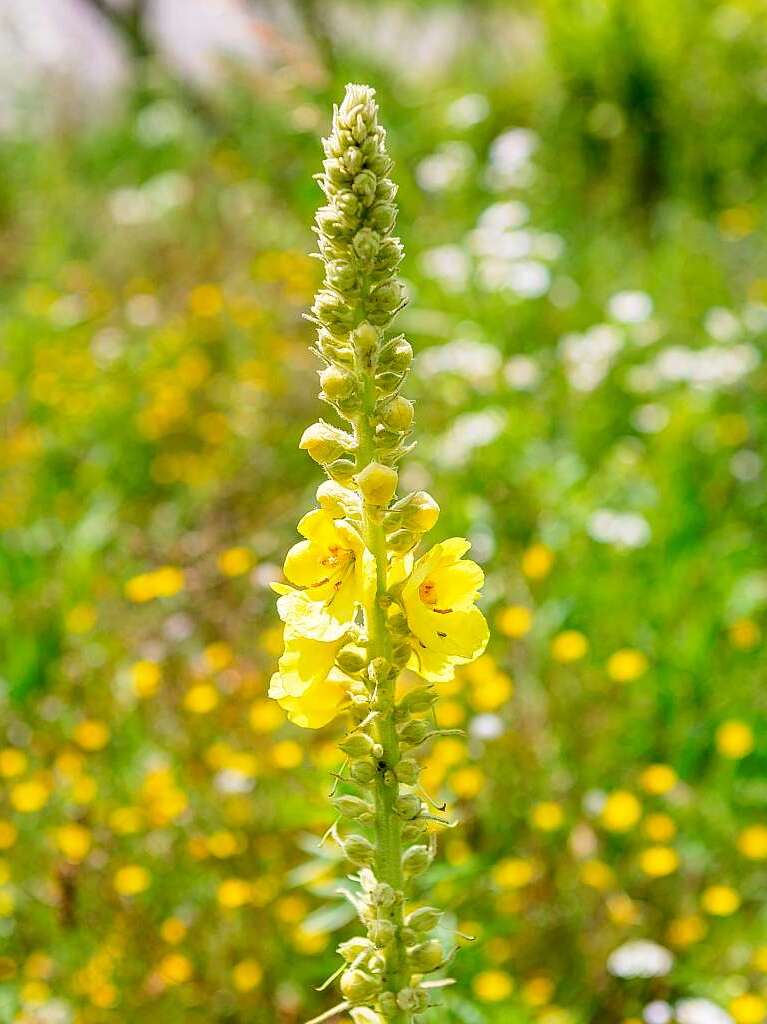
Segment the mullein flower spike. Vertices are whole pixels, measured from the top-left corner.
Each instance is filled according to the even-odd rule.
[[[439,923],[439,910],[408,907],[407,885],[430,866],[434,852],[428,810],[418,793],[419,762],[405,755],[436,731],[426,718],[436,698],[432,684],[452,679],[455,667],[480,656],[488,640],[488,626],[475,603],[484,578],[480,567],[464,558],[470,544],[459,537],[444,541],[416,560],[413,551],[440,515],[436,501],[423,490],[397,498],[399,460],[409,451],[414,407],[400,392],[412,362],[412,348],[404,337],[385,338],[385,331],[406,300],[397,272],[404,251],[394,234],[396,191],[372,88],[349,84],[342,105],[334,110],[331,135],[323,141],[325,159],[319,181],[327,202],[318,210],[315,227],[325,277],[308,317],[317,327],[316,353],[322,361],[320,397],[347,423],[346,429],[321,421],[306,428],[300,444],[328,475],[317,491],[318,506],[298,523],[302,539],[288,553],[283,571],[288,584],[275,584],[286,643],[269,691],[298,726],[320,728],[345,709],[350,717],[350,731],[340,744],[347,760],[345,783],[353,791],[335,796],[333,806],[348,828],[331,832],[358,874],[362,894],[354,900],[367,935],[338,947],[346,962],[339,985],[352,1019],[359,1024],[409,1023],[430,1006],[428,976],[448,959],[439,942],[427,933]],[[396,692],[397,676],[407,667],[422,678],[424,684],[402,696]]]

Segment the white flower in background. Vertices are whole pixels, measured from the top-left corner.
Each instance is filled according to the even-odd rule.
[[[762,472],[764,463],[762,458],[757,452],[747,449],[743,449],[733,454],[729,463],[731,471],[734,477],[742,482],[750,482],[758,478]]]
[[[493,383],[501,367],[502,358],[499,350],[490,344],[470,339],[458,339],[454,341],[427,349],[418,356],[417,363],[420,374],[423,378],[433,377],[445,373],[455,373],[465,378],[476,386]]]
[[[506,727],[501,717],[495,714],[489,713],[484,713],[474,717],[471,721],[469,727],[470,736],[475,739],[486,741],[497,739],[506,731]]]
[[[620,548],[628,548],[632,549],[644,546],[648,543],[651,537],[651,529],[644,517],[636,513],[621,513],[606,509],[600,509],[593,513],[589,520],[587,529],[589,534],[594,540]]]
[[[585,792],[582,803],[583,808],[586,814],[595,817],[601,813],[606,802],[607,796],[604,790],[593,789]]]
[[[531,390],[539,383],[541,376],[541,371],[536,361],[531,356],[519,355],[511,358],[504,366],[503,373],[505,380],[512,389],[523,391]]]
[[[532,157],[538,145],[538,137],[534,132],[523,128],[514,128],[506,131],[496,138],[490,148],[487,176],[489,185],[497,190],[515,187],[525,188],[532,182],[533,174]]]
[[[637,290],[626,290],[615,294],[609,300],[607,310],[609,315],[620,323],[629,324],[636,324],[644,322],[652,315],[653,307],[652,299],[647,293]]]
[[[168,171],[151,178],[141,186],[121,188],[112,193],[109,199],[109,207],[113,220],[120,225],[138,225],[150,222],[185,204],[191,199],[193,191],[192,184],[188,177],[178,172]]]
[[[661,1000],[654,1000],[646,1005],[643,1011],[642,1016],[646,1024],[669,1024],[673,1016],[673,1010],[671,1006],[668,1002]]]
[[[713,307],[706,314],[704,318],[704,328],[711,338],[719,342],[725,343],[735,340],[742,332],[741,323],[732,311],[723,307]]]
[[[427,277],[438,280],[446,290],[455,292],[463,290],[467,283],[471,269],[471,264],[469,256],[463,248],[457,245],[444,245],[425,250],[419,257],[419,262],[422,273]]]
[[[607,374],[616,356],[625,343],[623,333],[613,325],[605,324],[597,324],[583,333],[571,333],[564,336],[559,343],[559,350],[569,381],[574,388],[581,391],[592,391],[601,383]]]
[[[478,282],[485,291],[510,291],[523,298],[538,298],[548,291],[551,281],[550,270],[541,262],[530,260],[483,259],[478,268]]]
[[[463,182],[474,161],[474,152],[468,144],[458,141],[451,141],[442,145],[432,154],[422,159],[416,168],[415,176],[420,187],[426,192],[439,192],[455,188]]]
[[[674,962],[673,954],[666,948],[650,940],[639,939],[626,942],[611,953],[607,961],[607,969],[613,976],[626,979],[661,977],[669,974]]]
[[[725,348],[711,346],[701,349],[691,349],[684,346],[672,346],[659,353],[653,364],[654,371],[661,380],[670,383],[684,382],[702,390],[713,390],[735,386],[760,363],[760,355],[756,348],[746,342]]]
[[[675,1017],[678,1024],[734,1024],[733,1018],[719,1006],[707,999],[701,998],[690,998],[677,1001],[675,1005]]]
[[[463,96],[451,103],[446,112],[447,123],[452,127],[459,130],[470,128],[486,119],[490,111],[490,105],[487,97],[479,93],[472,93]]]
[[[510,200],[503,202],[497,202],[486,208],[480,216],[477,223],[477,232],[488,231],[493,238],[500,232],[521,227],[528,221],[530,213],[529,208],[522,202],[518,200]]]
[[[742,316],[743,322],[748,331],[755,333],[760,333],[767,330],[767,305],[760,303],[748,303],[744,308]]]
[[[504,411],[492,408],[480,412],[464,414],[456,417],[448,431],[436,443],[436,460],[442,467],[457,468],[466,463],[474,450],[495,440],[504,429],[506,422],[506,415]]]
[[[643,433],[650,434],[658,433],[663,430],[670,420],[670,411],[664,406],[653,402],[636,407],[631,418],[632,423],[637,430]]]

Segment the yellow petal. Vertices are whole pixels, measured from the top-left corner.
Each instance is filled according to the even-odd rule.
[[[441,567],[429,574],[429,579],[434,580],[438,607],[456,609],[465,608],[474,603],[484,582],[484,572],[474,561],[463,560],[454,564]]]
[[[463,663],[473,660],[481,654],[487,644],[489,637],[489,628],[480,610],[474,606],[467,609],[460,609],[443,614],[419,600],[406,603],[407,619],[411,630],[426,648],[447,656],[460,659]]]
[[[346,686],[341,682],[328,680],[310,687],[299,697],[285,696],[278,699],[279,704],[286,712],[290,721],[303,728],[320,728],[329,723],[338,714],[347,698]]]
[[[329,643],[340,639],[348,630],[354,617],[355,607],[355,590],[353,578],[350,574],[329,604],[324,600],[315,601],[305,592],[290,590],[278,599],[277,606],[280,617],[297,635],[318,641]]]
[[[327,567],[322,565],[323,549],[308,540],[304,540],[291,547],[286,555],[284,567],[284,574],[293,584],[303,587],[310,587],[315,586],[328,578],[329,574]]]
[[[416,642],[407,667],[418,674],[428,682],[450,682],[454,677],[454,661],[449,657],[422,646]]]
[[[279,672],[271,678],[275,693],[270,692],[271,696],[283,695],[298,696],[305,692],[309,687],[325,680],[334,664],[336,655],[342,644],[341,639],[331,643],[323,642],[297,635],[288,627],[285,632],[285,650],[278,663]]]

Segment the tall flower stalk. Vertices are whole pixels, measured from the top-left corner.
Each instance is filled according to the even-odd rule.
[[[317,491],[317,505],[297,525],[303,539],[288,552],[284,568],[287,584],[275,584],[286,645],[269,690],[297,725],[318,728],[347,711],[350,729],[340,744],[346,758],[332,802],[339,816],[331,832],[356,871],[359,889],[352,898],[366,933],[341,944],[340,988],[345,1001],[333,1010],[348,1010],[355,1024],[406,1024],[426,1010],[439,983],[428,977],[447,963],[448,953],[433,933],[442,915],[437,908],[409,905],[409,883],[428,869],[435,852],[434,828],[438,822],[422,798],[415,749],[439,731],[429,716],[437,697],[435,684],[451,680],[456,666],[472,661],[486,648],[488,627],[475,602],[484,577],[478,565],[463,558],[470,545],[460,537],[443,541],[416,560],[415,549],[437,520],[440,508],[430,495],[420,490],[397,498],[398,463],[409,450],[414,409],[401,392],[412,361],[412,348],[402,335],[386,338],[386,330],[406,300],[398,272],[404,250],[394,233],[396,191],[372,88],[349,84],[341,106],[335,109],[319,183],[327,199],[316,215],[316,231],[325,277],[308,317],[318,328],[315,352],[322,362],[320,395],[347,424],[343,428],[320,420],[305,430],[300,444],[328,475]],[[408,685],[397,686],[401,671],[411,670]]]

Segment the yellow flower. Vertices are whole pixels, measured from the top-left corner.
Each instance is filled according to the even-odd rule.
[[[562,663],[570,663],[582,659],[588,651],[588,640],[581,632],[574,630],[566,630],[556,635],[552,641],[551,652],[554,659]]]
[[[740,759],[748,755],[754,749],[754,739],[753,732],[750,726],[744,722],[737,720],[723,722],[716,731],[716,743],[718,751],[722,756],[735,760]]]
[[[33,778],[26,781],[17,783],[10,791],[10,801],[15,810],[21,813],[33,813],[41,809],[48,801],[50,794],[50,788],[46,781],[41,778]]]
[[[767,1001],[761,995],[745,993],[732,999],[729,1005],[729,1011],[737,1024],[762,1024],[767,1014]]]
[[[87,719],[80,722],[73,731],[73,739],[83,749],[89,751],[96,751],[102,749],[108,742],[110,735],[108,726],[102,721],[91,719]]]
[[[334,667],[336,655],[343,643],[343,637],[329,643],[299,635],[290,625],[285,628],[285,650],[278,663],[278,672],[273,675],[270,682],[269,696],[277,700],[292,722],[305,728],[320,728],[332,720],[339,712],[347,697],[347,677]]]
[[[155,661],[141,660],[132,665],[130,672],[132,686],[136,696],[143,699],[153,696],[159,685],[161,674],[159,666]]]
[[[253,563],[253,558],[250,551],[244,547],[238,546],[220,552],[217,558],[217,564],[219,569],[224,575],[232,577],[241,575],[249,571]]]
[[[246,959],[236,964],[232,970],[232,978],[235,989],[240,992],[248,992],[259,985],[263,976],[263,971],[258,962],[252,959]]]
[[[614,832],[625,832],[630,830],[638,821],[641,815],[641,804],[633,794],[624,790],[617,790],[608,795],[602,810],[602,821],[605,828]]]
[[[645,791],[653,795],[662,795],[673,789],[678,780],[677,774],[671,766],[659,763],[648,766],[642,773],[640,777],[640,782]]]
[[[248,881],[238,878],[230,878],[221,882],[217,891],[217,899],[221,906],[231,909],[236,909],[246,904],[251,899],[251,885]]]
[[[754,824],[744,829],[740,834],[737,841],[737,845],[740,852],[749,859],[754,860],[763,860],[767,859],[767,826],[758,824]]]
[[[298,525],[298,530],[306,539],[293,546],[287,553],[284,568],[285,577],[300,590],[283,584],[273,584],[274,591],[282,595],[277,603],[280,616],[294,632],[304,637],[327,642],[338,640],[346,633],[362,598],[366,570],[371,564],[371,558],[355,528],[344,519],[335,519],[323,509],[315,509],[303,517]]]
[[[197,683],[190,688],[186,693],[184,697],[184,707],[189,711],[196,714],[205,714],[211,711],[217,706],[219,699],[219,695],[217,689],[211,683]]]
[[[492,871],[492,878],[495,883],[502,888],[509,888],[514,889],[523,887],[533,880],[537,871],[537,865],[534,861],[520,858],[506,858],[497,863]]]
[[[496,625],[500,632],[506,636],[513,638],[519,638],[527,634],[532,627],[533,616],[531,611],[528,607],[521,605],[511,605],[501,610],[496,619]]]
[[[478,1001],[491,1003],[505,1000],[511,995],[514,986],[513,979],[505,971],[494,969],[481,972],[474,978],[473,989]]]
[[[172,985],[185,983],[191,976],[193,968],[191,962],[187,957],[180,953],[170,953],[163,957],[158,966],[158,972],[166,983]]]
[[[529,578],[535,580],[542,579],[550,572],[554,559],[553,552],[545,545],[538,543],[531,546],[523,553],[521,565],[523,573]]]
[[[743,618],[731,624],[729,628],[729,639],[733,647],[742,650],[748,650],[753,648],[758,645],[761,639],[761,630],[758,624],[753,619]]]
[[[471,544],[462,538],[453,538],[436,545],[416,562],[412,573],[402,588],[402,598],[409,627],[413,635],[413,654],[409,665],[428,681],[447,681],[453,678],[455,666],[472,661],[484,651],[489,637],[489,631],[483,615],[474,604],[484,581],[484,575],[477,563],[461,560]]]
[[[80,863],[89,853],[91,846],[91,833],[87,828],[77,823],[72,822],[56,828],[55,839],[57,847],[70,863]]]
[[[136,895],[146,890],[150,884],[150,874],[143,866],[133,864],[122,867],[115,873],[113,881],[115,890],[122,895]]]
[[[615,682],[632,682],[644,674],[648,667],[647,657],[640,651],[629,648],[625,648],[615,652],[609,659],[607,663],[607,673]]]
[[[564,813],[560,804],[553,801],[544,801],[535,805],[531,813],[531,819],[533,826],[543,831],[555,831],[563,825],[564,819]]]
[[[651,877],[664,877],[672,873],[679,867],[679,857],[675,850],[667,846],[658,845],[649,847],[640,853],[640,865],[645,874]]]
[[[706,912],[715,916],[728,916],[734,913],[740,906],[741,900],[739,894],[731,887],[724,885],[714,885],[705,889],[701,896],[701,905]]]
[[[606,891],[615,885],[615,875],[609,866],[602,861],[596,859],[592,859],[583,862],[581,866],[580,873],[581,880],[587,885],[599,891]]]
[[[702,940],[707,930],[704,919],[694,914],[671,920],[668,926],[666,936],[669,943],[674,946],[684,948]]]
[[[23,773],[27,767],[28,759],[25,752],[13,747],[8,747],[0,751],[0,776],[7,778],[15,777]]]

